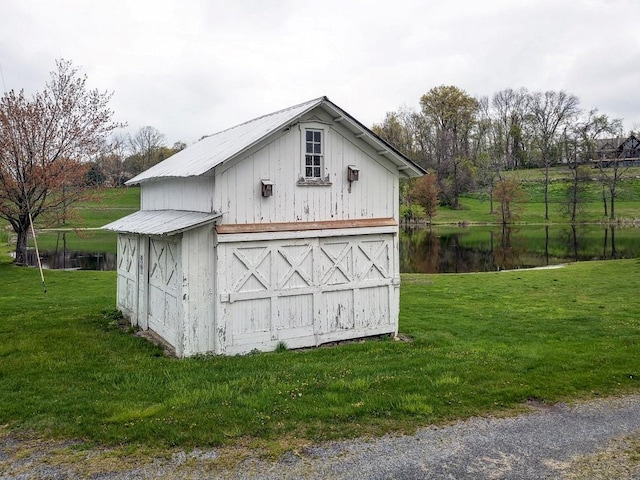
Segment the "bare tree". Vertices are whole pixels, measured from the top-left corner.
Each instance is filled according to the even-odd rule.
[[[140,128],[136,134],[129,137],[129,145],[132,156],[137,157],[140,172],[145,170],[167,157],[158,156],[158,152],[165,147],[165,135],[160,132],[155,128],[151,126],[145,126]]]
[[[597,142],[604,137],[607,138],[620,135],[622,130],[622,121],[618,119],[611,119],[605,114],[599,114],[597,109],[593,109],[587,112],[572,125],[565,129],[565,156],[571,179],[565,201],[565,213],[571,217],[572,222],[575,222],[586,192],[586,185],[590,178],[588,165],[597,157]],[[606,178],[606,173],[602,176]],[[614,195],[616,188],[614,185]]]
[[[559,138],[565,129],[579,112],[579,99],[575,96],[563,92],[548,91],[543,93],[539,92],[534,93],[530,96],[529,103],[530,120],[535,135],[534,142],[537,147],[539,157],[537,163],[544,173],[545,220],[549,220],[549,177],[550,167],[559,162]]]
[[[86,76],[80,76],[70,61],[59,60],[44,90],[27,98],[22,90],[17,93],[12,90],[4,94],[0,100],[0,217],[8,221],[17,235],[15,262],[24,264],[27,245],[27,236],[31,222],[40,217],[54,222],[67,215],[67,209],[83,197],[85,190],[85,161],[100,151],[110,132],[124,125],[112,122],[113,112],[109,109],[110,93],[86,89]]]
[[[525,149],[524,140],[524,123],[527,110],[529,94],[526,89],[522,88],[518,90],[508,89],[500,91],[493,95],[491,102],[492,111],[491,116],[493,120],[491,129],[494,151],[503,167],[507,169],[514,169],[522,167]]]
[[[598,165],[602,183],[604,188],[608,189],[609,199],[609,217],[611,220],[615,220],[615,200],[618,195],[618,188],[620,181],[624,178],[625,174],[630,170],[631,163],[626,164],[619,160],[624,157],[618,157],[608,162],[599,160]],[[605,204],[605,216],[606,214],[606,197],[603,191],[603,201]]]
[[[104,151],[96,158],[95,163],[96,167],[100,172],[103,178],[103,185],[111,187],[118,187],[123,185],[126,179],[125,176],[124,162],[128,148],[128,138],[121,134],[116,134],[111,137],[109,141],[105,146]]]

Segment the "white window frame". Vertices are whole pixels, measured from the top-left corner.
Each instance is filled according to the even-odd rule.
[[[317,122],[300,123],[300,172],[297,184],[303,186],[320,186],[331,185],[327,168],[328,148],[328,135],[329,129],[328,125]],[[307,153],[307,132],[320,132],[320,152],[312,151]],[[313,160],[311,165],[307,165],[307,155],[320,157],[320,165],[316,165]],[[319,175],[307,176],[307,168],[319,169]],[[315,150],[315,139],[311,142]],[[314,174],[318,172],[311,172]]]

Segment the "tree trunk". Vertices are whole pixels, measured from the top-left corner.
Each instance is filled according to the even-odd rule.
[[[490,188],[489,194],[490,206],[490,214],[494,214],[493,197],[493,183]]]
[[[22,225],[17,232],[17,237],[15,253],[15,260],[14,260],[16,264],[26,264],[27,247],[28,233],[28,228]]]
[[[615,191],[613,190],[611,191],[610,200],[610,218],[611,220],[615,220]]]
[[[549,220],[548,205],[549,201],[548,200],[549,175],[549,167],[548,162],[545,166],[545,181],[544,192],[545,214],[545,220]]]
[[[545,227],[545,257],[546,261],[545,265],[549,266],[549,227],[547,224]]]
[[[603,183],[602,190],[602,197],[604,209],[604,216],[607,217],[608,217],[608,212],[607,201],[606,190],[604,185]]]
[[[579,260],[578,241],[576,226],[574,223],[571,227],[572,231],[572,245],[573,249],[574,259],[576,262]]]

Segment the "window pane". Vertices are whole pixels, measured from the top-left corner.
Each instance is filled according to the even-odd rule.
[[[313,169],[314,173],[314,177],[318,177],[322,176],[320,174],[320,167],[314,167]]]
[[[321,132],[319,131],[315,131],[313,132],[314,138],[314,142],[321,142]]]
[[[315,144],[313,145],[314,149],[313,153],[321,153],[321,145],[319,144]]]
[[[313,131],[307,130],[306,133],[306,140],[309,141],[313,141]]]
[[[319,156],[314,156],[313,159],[313,165],[316,166],[320,166],[321,164],[321,157]]]
[[[305,158],[305,165],[309,166],[313,164],[313,157],[310,155],[306,155]]]
[[[306,171],[305,176],[308,177],[312,177],[313,175],[313,168],[311,167],[306,167]]]
[[[306,145],[306,153],[313,153],[314,144],[309,142],[307,142]]]

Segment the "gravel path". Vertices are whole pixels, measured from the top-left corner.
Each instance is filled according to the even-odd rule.
[[[82,450],[71,444],[53,444],[36,440],[19,440],[7,434],[0,436],[0,480],[55,479],[93,479],[98,480],[173,479],[394,479],[640,479],[640,394],[569,405],[561,404],[552,406],[532,405],[529,413],[507,418],[475,418],[448,426],[425,428],[410,436],[387,436],[379,439],[332,442],[307,448],[300,452],[286,454],[276,462],[265,461],[238,451],[234,460],[233,452],[216,450],[175,451],[162,458],[151,459],[141,456],[123,457],[106,450]]]

